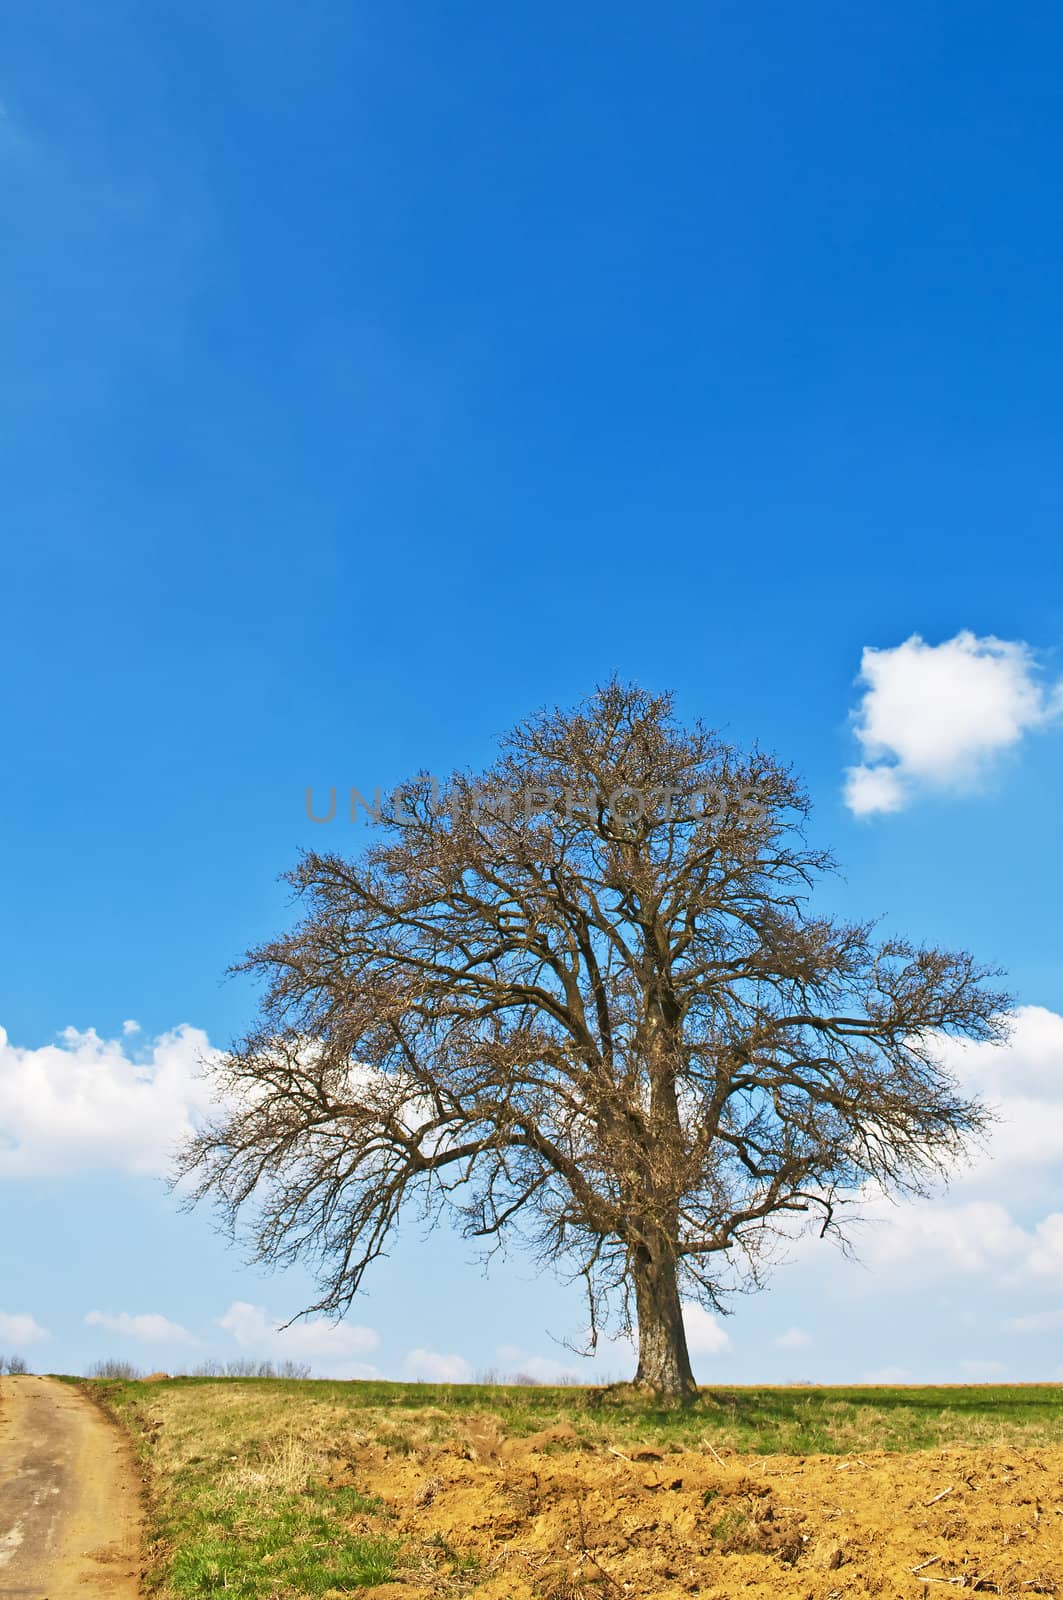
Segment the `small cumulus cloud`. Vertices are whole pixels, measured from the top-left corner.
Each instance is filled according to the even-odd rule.
[[[504,1377],[499,1381],[504,1381],[507,1376],[527,1376],[542,1384],[554,1384],[573,1379],[576,1375],[571,1362],[566,1363],[555,1358],[532,1354],[520,1347],[508,1344],[499,1346],[496,1351],[496,1357],[504,1370]]]
[[[1063,686],[1044,683],[1034,651],[1024,641],[1007,641],[965,630],[935,646],[916,634],[894,648],[864,648],[858,682],[866,687],[854,717],[854,732],[862,747],[864,762],[847,770],[845,802],[856,815],[897,812],[910,803],[921,790],[963,790],[975,785],[1001,754],[1016,746],[1027,733],[1046,727],[1063,713]]]
[[[779,1334],[774,1341],[777,1348],[784,1349],[801,1349],[810,1347],[814,1342],[811,1334],[798,1327],[792,1327]]]
[[[424,1347],[410,1350],[405,1357],[404,1368],[407,1377],[414,1381],[449,1383],[466,1383],[472,1381],[472,1368],[461,1355],[440,1353]]]
[[[683,1318],[690,1355],[715,1355],[728,1350],[732,1344],[730,1338],[716,1317],[697,1304],[688,1303],[683,1306]]]
[[[0,1341],[11,1346],[26,1346],[45,1341],[51,1337],[49,1330],[38,1323],[33,1316],[27,1313],[12,1313],[0,1312]]]
[[[908,804],[908,793],[902,780],[895,768],[884,766],[876,767],[858,766],[847,770],[845,797],[849,809],[858,815],[898,812]]]
[[[377,1376],[377,1369],[362,1359],[373,1352],[379,1344],[379,1336],[375,1329],[360,1325],[310,1318],[285,1327],[263,1307],[236,1300],[217,1322],[247,1354],[264,1359],[290,1360],[310,1364],[317,1375],[349,1378]]]
[[[193,1337],[186,1328],[158,1313],[131,1314],[127,1312],[112,1313],[93,1310],[86,1314],[84,1321],[87,1326],[101,1328],[124,1337],[147,1342],[194,1342]]]

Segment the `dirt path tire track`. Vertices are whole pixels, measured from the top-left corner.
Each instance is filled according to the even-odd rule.
[[[135,1600],[140,1593],[142,1515],[138,1476],[128,1443],[83,1394],[56,1379],[24,1376],[0,1379],[0,1598],[13,1600]]]

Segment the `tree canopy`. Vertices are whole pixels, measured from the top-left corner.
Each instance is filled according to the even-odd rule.
[[[670,1395],[693,1391],[681,1301],[723,1308],[730,1290],[758,1282],[769,1239],[796,1219],[842,1235],[847,1201],[866,1183],[917,1193],[948,1172],[988,1119],[942,1066],[935,1049],[942,1033],[983,1041],[1004,1036],[1007,999],[970,955],[876,937],[873,925],[814,914],[809,895],[834,862],[805,839],[808,799],[789,767],[757,749],[742,753],[699,724],[680,726],[670,698],[611,680],[574,710],[539,712],[508,733],[487,772],[456,772],[440,785],[424,773],[392,795],[362,856],[309,852],[289,875],[305,913],[294,929],[252,951],[238,967],[265,980],[259,1020],[216,1068],[221,1113],[186,1145],[179,1164],[196,1198],[214,1198],[231,1229],[250,1221],[255,1259],[274,1264],[309,1261],[321,1286],[313,1311],[343,1314],[405,1215],[450,1211],[467,1234],[492,1242],[514,1235],[543,1261],[583,1280],[593,1341],[610,1317],[639,1332],[638,1382]]]

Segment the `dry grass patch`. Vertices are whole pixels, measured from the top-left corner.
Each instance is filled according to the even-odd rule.
[[[619,1596],[733,1596],[840,1600],[841,1595],[937,1594],[943,1585],[1015,1596],[1056,1592],[1063,1549],[1063,1485],[1059,1389],[1020,1388],[933,1390],[735,1390],[679,1412],[613,1393],[354,1383],[172,1380],[166,1383],[94,1385],[136,1434],[155,1487],[155,1536],[150,1587],[167,1600],[203,1600],[223,1590],[241,1600],[291,1600],[361,1591],[371,1600],[423,1600],[467,1596],[482,1600],[614,1600]]]

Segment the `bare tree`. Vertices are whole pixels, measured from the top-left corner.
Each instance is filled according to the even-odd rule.
[[[694,1391],[681,1311],[683,1297],[723,1310],[729,1290],[758,1284],[770,1242],[796,1213],[843,1237],[844,1200],[866,1182],[918,1194],[947,1171],[988,1119],[934,1058],[942,1032],[979,1040],[1003,1037],[1006,1000],[969,956],[874,939],[872,927],[810,914],[807,894],[833,860],[805,841],[806,797],[789,769],[759,750],[741,754],[702,726],[679,727],[669,698],[611,681],[572,712],[539,713],[504,738],[496,763],[479,777],[457,772],[440,789],[424,774],[391,798],[378,841],[358,860],[313,852],[288,876],[307,912],[295,930],[249,954],[239,967],[267,980],[258,1027],[215,1069],[223,1113],[184,1149],[178,1175],[193,1178],[191,1201],[214,1197],[229,1228],[253,1218],[254,1259],[275,1265],[308,1259],[316,1269],[322,1297],[306,1310],[342,1314],[407,1211],[451,1208],[468,1233],[497,1243],[512,1232],[550,1264],[582,1279],[589,1297],[591,1347],[608,1317],[638,1331],[638,1384],[678,1397]]]
[[[309,1364],[285,1360],[276,1363],[267,1359],[239,1358],[222,1362],[210,1360],[199,1364],[188,1373],[177,1374],[203,1378],[233,1378],[307,1380],[313,1375]]]
[[[133,1381],[139,1379],[142,1375],[141,1369],[125,1359],[119,1358],[106,1358],[97,1361],[92,1365],[86,1375],[91,1378],[124,1381]]]

